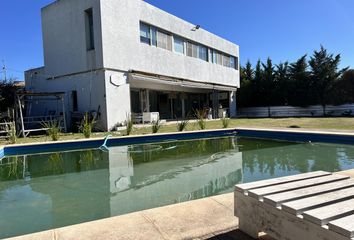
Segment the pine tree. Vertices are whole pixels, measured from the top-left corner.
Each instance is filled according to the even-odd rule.
[[[273,67],[272,60],[269,58],[268,57],[266,64],[262,64],[263,68],[262,81],[262,96],[264,100],[264,102],[268,108],[268,117],[271,117],[270,107],[272,103],[275,84],[274,65]]]
[[[325,48],[322,45],[320,51],[314,51],[313,55],[310,59],[309,64],[311,68],[311,78],[314,85],[314,89],[319,101],[323,108],[323,115],[326,116],[326,106],[330,99],[330,94],[337,81],[339,80],[341,76],[347,69],[343,69],[339,70],[339,65],[341,58],[340,54],[334,56],[333,54],[329,54]]]
[[[311,99],[311,91],[312,85],[310,77],[310,73],[308,70],[307,55],[304,55],[295,62],[289,65],[289,89],[290,87],[289,94],[289,104],[296,106],[305,106],[313,103],[313,99]]]

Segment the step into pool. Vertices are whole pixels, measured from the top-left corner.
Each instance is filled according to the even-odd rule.
[[[132,145],[111,147],[107,150],[93,149],[10,156],[0,159],[0,238],[16,236],[124,214],[146,209],[232,192],[235,184],[319,170],[334,172],[354,168],[354,145],[299,143],[238,137],[229,137]]]

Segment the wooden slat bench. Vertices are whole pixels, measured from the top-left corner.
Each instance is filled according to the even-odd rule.
[[[235,214],[239,219],[239,229],[252,237],[257,238],[259,233],[263,232],[275,239],[282,240],[282,239],[293,240],[303,239],[324,240],[354,240],[354,179],[341,175],[321,171],[308,173],[285,177],[249,183],[240,184],[235,187]]]

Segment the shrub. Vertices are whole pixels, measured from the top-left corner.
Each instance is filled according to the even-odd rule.
[[[88,114],[89,113],[85,113],[84,117],[79,127],[79,131],[83,134],[85,138],[90,138],[92,133],[93,128],[96,123],[96,122],[95,118],[90,119],[90,118]]]
[[[200,129],[202,130],[206,129],[206,121],[205,117],[207,112],[206,112],[205,108],[204,110],[198,110],[200,111],[196,110],[195,113],[196,118],[197,116],[197,123]]]
[[[126,130],[126,135],[130,135],[133,129],[133,122],[131,117],[132,116],[128,114],[127,117],[126,122],[125,120]]]
[[[160,129],[162,125],[161,126],[161,121],[159,120],[155,121],[152,123],[152,133],[157,133]]]
[[[56,120],[52,120],[48,122],[44,122],[43,121],[42,126],[47,129],[47,134],[51,137],[52,141],[58,141],[60,136],[60,126],[58,121]]]
[[[177,130],[180,132],[184,131],[187,127],[188,123],[189,125],[189,120],[183,120],[179,122],[178,120],[177,125]]]
[[[228,128],[230,121],[230,119],[225,117],[221,118],[221,120],[223,128]]]

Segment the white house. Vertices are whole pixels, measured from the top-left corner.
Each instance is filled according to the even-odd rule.
[[[73,112],[81,112],[96,111],[99,115],[99,119],[104,129],[111,129],[117,124],[124,122],[130,113],[159,112],[161,119],[187,118],[188,114],[207,107],[212,109],[214,117],[218,117],[220,107],[225,108],[231,117],[236,116],[236,91],[240,86],[239,75],[239,46],[232,43],[153,6],[141,0],[58,0],[42,9],[42,24],[45,67],[25,71],[26,90],[32,92],[65,92],[66,118],[69,123]],[[46,106],[40,105],[30,106],[37,115],[45,114],[53,106],[48,102]]]

